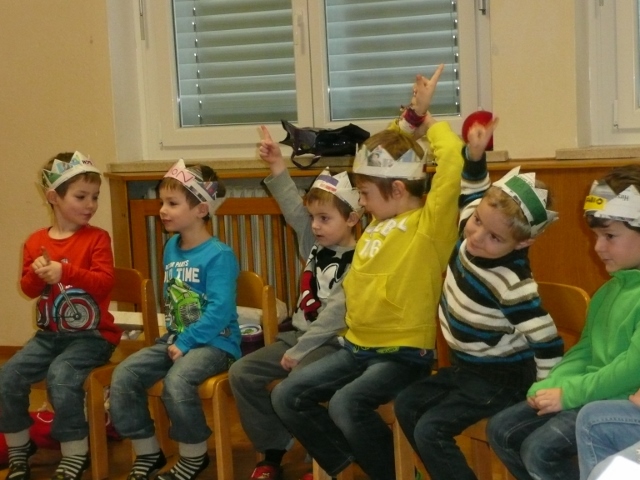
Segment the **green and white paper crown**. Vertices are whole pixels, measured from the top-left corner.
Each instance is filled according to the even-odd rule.
[[[520,174],[520,166],[514,168],[499,180],[492,184],[499,188],[516,201],[526,218],[530,226],[532,238],[543,230],[546,226],[555,221],[559,217],[557,212],[546,209],[548,198],[548,190],[535,187],[535,172]]]
[[[201,202],[208,205],[209,214],[213,215],[219,206],[224,202],[225,198],[217,199],[218,182],[203,181],[202,175],[199,169],[186,167],[183,159],[179,159],[169,170],[164,176],[166,178],[172,178],[178,181]]]
[[[589,194],[585,199],[584,208],[585,214],[592,214],[598,218],[608,219],[625,222],[634,227],[640,227],[640,192],[633,184],[617,195],[605,181],[594,181]]]
[[[79,174],[90,172],[100,174],[100,172],[93,164],[90,158],[86,157],[81,153],[76,151],[69,162],[65,162],[54,158],[51,170],[43,169],[42,174],[46,190],[54,190],[69,179]]]
[[[394,159],[383,147],[379,145],[370,152],[364,144],[355,156],[353,167],[353,172],[355,173],[378,177],[390,178],[421,179],[426,177],[426,173],[424,170],[425,158],[419,158],[413,149],[409,149],[399,159]]]
[[[359,212],[361,209],[358,203],[359,201],[359,193],[357,189],[353,187],[346,172],[341,172],[332,176],[328,168],[326,168],[316,179],[310,188],[317,188],[331,193],[349,205],[354,212]]]

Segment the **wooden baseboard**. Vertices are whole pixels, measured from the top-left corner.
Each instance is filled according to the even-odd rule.
[[[0,358],[8,358],[12,356],[19,350],[23,347],[20,346],[0,346]]]

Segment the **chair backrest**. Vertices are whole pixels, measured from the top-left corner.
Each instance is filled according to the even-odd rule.
[[[278,331],[278,322],[276,308],[276,300],[274,288],[269,285],[265,285],[261,277],[254,272],[248,271],[241,271],[238,278],[237,287],[237,305],[246,307],[262,309],[262,325],[265,344],[269,344],[274,341]]]
[[[115,267],[115,283],[111,295],[111,300],[118,303],[118,310],[140,312],[142,319],[143,335],[141,341],[121,341],[119,348],[120,352],[116,352],[111,361],[117,361],[143,346],[152,345],[159,335],[158,328],[156,304],[151,280],[143,278],[140,272],[134,269]]]
[[[579,339],[585,323],[586,315],[590,299],[589,295],[581,288],[571,285],[548,282],[538,282],[538,290],[544,307],[554,320],[559,334],[563,339],[565,343],[565,351],[575,345]]]
[[[589,295],[581,288],[571,285],[549,282],[538,282],[538,291],[543,306],[553,319],[557,329],[565,344],[565,351],[575,345],[579,339],[585,322],[587,309],[590,299]],[[449,347],[443,335],[438,320],[437,339],[436,346],[438,367],[450,366]]]

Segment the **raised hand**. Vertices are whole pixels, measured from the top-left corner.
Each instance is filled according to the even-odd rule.
[[[440,76],[444,68],[444,64],[440,64],[434,73],[431,78],[418,74],[415,81],[413,93],[414,93],[411,104],[413,109],[418,115],[422,115],[426,114],[429,108]]]
[[[274,142],[266,126],[262,125],[261,127],[262,137],[258,151],[261,159],[268,163],[272,175],[276,176],[286,170],[286,165],[279,146],[276,142]]]
[[[468,152],[469,160],[476,161],[481,160],[483,154],[499,122],[498,117],[494,117],[485,125],[478,123],[474,123],[469,130],[467,135],[468,141]]]

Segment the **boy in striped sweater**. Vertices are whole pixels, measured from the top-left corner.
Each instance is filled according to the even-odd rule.
[[[537,379],[544,379],[563,354],[563,343],[552,320],[542,306],[529,265],[528,248],[545,228],[557,218],[557,213],[546,209],[548,191],[536,187],[534,174],[519,174],[519,167],[513,170],[500,180],[491,185],[487,171],[485,149],[497,124],[496,118],[485,126],[477,124],[470,129],[463,170],[460,203],[459,239],[449,262],[439,308],[440,325],[451,352],[452,366],[439,369],[437,374],[421,379],[399,394],[395,402],[396,415],[403,429],[433,480],[457,478],[463,480],[476,478],[454,440],[465,428],[524,399],[528,388]]]

